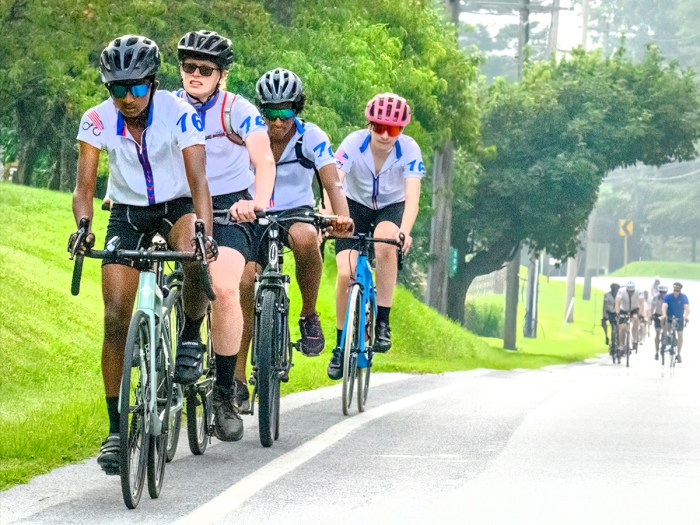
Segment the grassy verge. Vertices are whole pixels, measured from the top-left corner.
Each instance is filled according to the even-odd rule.
[[[95,454],[107,430],[106,413],[100,369],[102,310],[99,261],[85,260],[82,291],[77,298],[70,295],[72,264],[68,259],[66,248],[68,235],[75,229],[71,211],[70,195],[0,183],[0,304],[3,314],[0,324],[0,359],[4,366],[4,378],[0,383],[0,491],[66,463],[82,460]],[[375,360],[375,370],[379,372],[402,372],[435,373],[484,367],[497,369],[534,368],[548,364],[574,361],[591,355],[593,350],[585,351],[587,332],[592,324],[577,312],[577,323],[560,334],[564,291],[558,283],[551,283],[542,288],[541,315],[543,326],[540,340],[519,340],[523,351],[515,352],[503,351],[501,340],[482,340],[417,301],[406,290],[397,290],[392,320],[395,345],[390,353]],[[331,383],[325,372],[330,352],[328,348],[321,358],[311,359],[296,354],[290,382],[284,386],[284,393],[317,388]],[[330,347],[335,335],[334,304],[335,263],[332,256],[327,258],[318,305]],[[291,289],[293,337],[298,337],[297,318],[301,304],[297,287],[293,282]],[[104,242],[107,214],[98,211],[94,221],[98,244]],[[293,259],[288,257],[287,271],[294,273]]]
[[[700,263],[686,263],[655,261],[639,261],[630,263],[610,274],[612,276],[622,276],[651,277],[660,276],[666,279],[685,279],[700,280]]]

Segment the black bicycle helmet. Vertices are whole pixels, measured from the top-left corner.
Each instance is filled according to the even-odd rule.
[[[178,44],[178,59],[181,61],[187,57],[209,60],[215,63],[222,69],[229,69],[232,64],[234,59],[231,40],[222,36],[215,32],[204,30],[187,32],[180,40]]]
[[[281,68],[277,68],[267,72],[261,76],[257,83],[256,88],[257,97],[260,105],[265,105],[287,103],[294,103],[296,111],[301,111],[300,104],[303,106],[304,97],[302,92],[303,88],[300,78],[294,72]]]
[[[159,70],[161,62],[160,52],[155,42],[143,36],[133,35],[125,35],[115,39],[103,50],[100,60],[101,75],[103,83],[108,84],[113,82],[132,81],[144,79],[148,77],[154,77]]]

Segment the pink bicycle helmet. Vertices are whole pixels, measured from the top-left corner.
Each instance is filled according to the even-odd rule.
[[[369,101],[366,107],[365,114],[366,118],[371,122],[387,125],[404,127],[408,125],[411,119],[411,110],[405,99],[393,93],[383,93],[375,96]]]

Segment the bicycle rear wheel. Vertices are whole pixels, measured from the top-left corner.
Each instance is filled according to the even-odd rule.
[[[165,314],[163,317],[163,325],[162,329],[163,333],[168,335],[170,342],[170,355],[169,364],[170,368],[169,373],[172,374],[173,361],[174,357],[172,351],[172,349],[177,347],[180,331],[184,323],[184,312],[182,303],[181,292],[179,288],[171,288],[169,293],[164,302]],[[167,435],[166,462],[171,462],[174,458],[178,446],[181,427],[183,396],[181,387],[173,382],[171,393],[172,398],[168,422]]]
[[[159,496],[163,483],[165,467],[168,457],[170,408],[172,403],[173,389],[173,373],[169,366],[171,362],[172,351],[170,339],[170,335],[164,330],[169,329],[169,321],[164,317],[164,323],[161,329],[161,339],[157,349],[156,362],[156,406],[157,416],[161,424],[161,433],[157,435],[150,434],[148,461],[148,488],[150,497],[154,499]]]
[[[276,357],[278,353],[278,347],[281,343],[279,338],[282,334],[278,325],[278,295],[273,289],[262,289],[261,307],[256,324],[255,343],[254,349],[257,373],[256,380],[256,390],[258,398],[258,405],[259,435],[262,446],[267,447],[272,446],[276,434],[278,435],[280,381],[279,372],[276,368]]]
[[[119,406],[120,410],[120,474],[123,499],[128,508],[133,509],[138,505],[142,492],[147,468],[150,431],[148,416],[149,385],[147,379],[147,374],[141,374],[149,361],[152,347],[149,326],[149,317],[143,312],[137,311],[130,323],[125,350]]]
[[[350,406],[352,402],[354,386],[357,372],[357,350],[359,337],[364,337],[360,333],[359,320],[360,304],[361,298],[360,287],[356,284],[351,287],[348,304],[347,321],[345,328],[345,334],[343,360],[342,410],[344,415],[348,415]]]
[[[366,359],[366,367],[361,368],[357,366],[357,400],[359,412],[363,412],[368,398],[372,361],[372,349],[374,342],[374,310],[372,302],[368,301],[363,304],[365,311],[365,328],[364,332]]]
[[[198,383],[187,387],[185,398],[188,441],[191,452],[195,455],[203,455],[209,443],[210,429],[213,418],[212,402],[213,388],[215,377],[215,359],[211,335],[211,318],[209,310],[202,325],[202,339],[205,343],[206,350],[203,356],[203,378]]]

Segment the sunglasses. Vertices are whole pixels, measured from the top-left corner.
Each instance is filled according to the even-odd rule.
[[[373,123],[371,123],[372,129],[375,132],[380,135],[387,133],[389,137],[398,137],[401,133],[403,128],[400,126],[395,126]]]
[[[126,85],[120,84],[112,84],[108,85],[108,89],[110,93],[113,97],[118,99],[125,98],[129,92],[135,97],[141,97],[145,96],[148,92],[150,86],[150,82],[145,84]]]
[[[181,65],[183,71],[189,74],[193,74],[199,68],[200,75],[204,77],[210,77],[214,71],[219,71],[219,68],[203,65],[195,65],[197,64],[183,62]]]
[[[262,108],[261,112],[264,118],[269,121],[272,121],[278,118],[281,120],[287,120],[295,117],[295,111],[292,109],[263,108]]]

